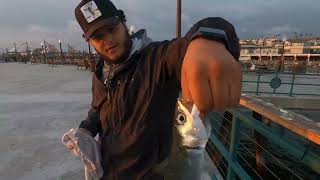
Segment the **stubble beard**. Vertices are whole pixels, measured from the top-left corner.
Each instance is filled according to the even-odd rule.
[[[129,35],[130,34],[126,33],[126,40],[124,44],[124,51],[120,56],[120,57],[116,59],[112,59],[104,55],[100,54],[102,56],[105,61],[110,62],[116,64],[122,63],[123,62],[127,59],[130,54],[132,46],[132,40],[131,40]]]

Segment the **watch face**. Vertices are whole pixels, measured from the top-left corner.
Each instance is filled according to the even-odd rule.
[[[225,31],[224,31],[220,29],[216,29],[204,27],[200,27],[197,33],[194,34],[192,38],[193,39],[201,37],[207,39],[217,41],[222,43],[227,47],[225,48],[229,49],[229,44],[228,39],[226,35]]]
[[[204,32],[218,34],[225,36],[226,36],[226,34],[224,30],[211,28],[205,27],[200,27],[199,30],[199,32]]]

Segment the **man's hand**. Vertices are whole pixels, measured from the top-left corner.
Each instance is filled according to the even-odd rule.
[[[183,62],[181,76],[182,96],[186,99],[195,103],[200,112],[204,115],[211,111],[222,111],[229,107],[238,105],[240,99],[242,74],[240,67],[231,54],[230,54],[222,43],[201,38],[197,38],[191,42],[188,48]]]
[[[83,128],[79,128],[79,131],[86,133],[91,136],[92,136],[92,133],[89,131]],[[73,151],[75,147],[71,144],[68,144],[66,145],[69,151]]]
[[[93,136],[91,132],[86,129],[82,128],[79,128],[79,131],[83,132],[91,136]]]

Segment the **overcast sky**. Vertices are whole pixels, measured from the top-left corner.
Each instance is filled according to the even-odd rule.
[[[311,33],[320,36],[320,0],[182,0],[182,22],[183,34],[196,22],[202,18],[210,16],[219,16],[224,18],[231,22],[235,27],[240,38],[251,38],[265,36],[269,36],[273,34],[291,35],[295,32]],[[58,46],[58,40],[61,39],[65,49],[67,43],[81,50],[85,49],[87,46],[81,35],[82,33],[74,17],[74,8],[81,0],[0,0],[0,26],[1,30],[0,37],[0,53],[5,48],[14,48],[13,41],[19,46],[27,40],[32,48],[40,47],[40,43],[44,38],[49,42]],[[133,25],[138,28],[146,28],[149,36],[155,40],[161,40],[174,38],[175,34],[176,2],[172,0],[112,0],[119,9],[123,9],[126,13],[129,25]]]

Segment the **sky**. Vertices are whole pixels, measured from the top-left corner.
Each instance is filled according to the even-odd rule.
[[[182,35],[184,35],[191,26],[199,20],[206,17],[221,17],[227,20],[233,24],[239,37],[242,39],[246,38],[269,37],[275,34],[279,34],[287,37],[292,36],[294,32],[303,33],[312,33],[316,36],[320,36],[320,13],[319,9],[320,5],[320,0],[182,0]],[[61,40],[63,49],[67,49],[67,43],[79,50],[83,50],[87,49],[87,45],[82,36],[81,30],[74,17],[74,9],[81,0],[0,0],[0,53],[6,48],[10,49],[14,48],[14,42],[18,45],[18,50],[25,45],[21,45],[27,41],[31,48],[39,48],[43,39],[53,44],[58,47],[58,40]],[[147,30],[149,36],[154,40],[163,40],[175,38],[176,8],[176,1],[172,0],[112,0],[118,9],[123,9],[127,17],[129,26],[134,25],[136,29],[143,28]]]

